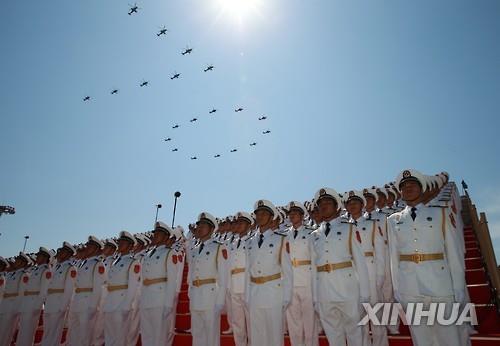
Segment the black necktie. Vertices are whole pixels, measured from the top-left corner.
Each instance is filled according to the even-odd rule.
[[[327,237],[330,231],[330,224],[328,221],[326,224],[325,237]]]
[[[413,221],[415,221],[416,217],[416,212],[417,208],[413,207],[411,209],[411,216]]]
[[[241,239],[238,239],[237,245],[237,249],[238,249],[240,245]]]
[[[199,250],[199,255],[201,253],[204,247],[204,243],[201,243]]]
[[[258,247],[260,248],[262,244],[264,239],[264,236],[261,232],[258,243]]]
[[[371,211],[368,215],[368,219],[371,219],[372,218]]]
[[[298,230],[295,229],[294,232],[294,238],[295,240],[298,234]]]

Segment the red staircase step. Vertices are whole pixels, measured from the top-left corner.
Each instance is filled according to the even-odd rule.
[[[465,261],[465,265],[466,269],[476,269],[483,268],[483,263],[481,257],[476,257],[474,258],[466,258]]]
[[[177,313],[184,314],[189,313],[189,302],[187,301],[179,301],[177,305]]]
[[[471,285],[467,285],[471,302],[475,303],[476,304],[488,304],[490,303],[492,299],[491,292],[490,288],[488,284],[473,284]]]
[[[470,258],[481,257],[481,254],[479,248],[476,248],[472,249],[467,249],[465,256],[465,258]]]
[[[465,275],[466,273],[466,280],[467,284],[483,284],[488,282],[486,274],[483,268],[479,268],[481,269],[474,269],[466,270]]]
[[[179,301],[189,301],[188,292],[186,291],[181,291],[179,294]]]
[[[500,336],[500,317],[498,313],[494,304],[484,304],[482,305],[475,305],[475,309],[478,322],[478,324],[475,328],[479,333],[497,335],[495,336]]]
[[[178,329],[183,330],[187,330],[191,328],[190,318],[190,314],[178,314],[176,315],[176,319],[175,328]]]
[[[221,332],[226,330],[229,329],[229,325],[227,321],[227,315],[222,315],[221,318],[221,322],[220,326],[221,328]]]

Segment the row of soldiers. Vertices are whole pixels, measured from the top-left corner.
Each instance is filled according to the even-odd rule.
[[[126,345],[135,346],[141,333],[143,345],[164,345],[173,343],[175,324],[175,309],[182,279],[184,256],[184,232],[181,225],[173,229],[162,222],[156,222],[154,231],[135,235],[123,230],[116,239],[101,240],[94,236],[89,236],[87,242],[78,246],[65,242],[56,252],[43,247],[33,256],[21,253],[10,261],[0,257],[0,345],[10,345],[14,334],[18,329],[16,344],[20,346],[32,346],[40,317],[43,310],[43,334],[41,345],[47,346],[60,345],[64,327],[68,326],[67,345]]]
[[[445,302],[447,315],[455,302],[465,304],[468,300],[464,266],[465,248],[461,218],[461,203],[458,191],[445,172],[430,177],[415,170],[403,170],[392,184],[339,193],[329,187],[318,190],[311,202],[290,201],[286,207],[276,207],[272,202],[263,199],[256,202],[252,214],[242,211],[220,221],[206,211],[200,214],[195,224],[190,225],[187,253],[189,292],[193,345],[220,345],[220,314],[226,310],[236,345],[283,345],[286,328],[292,345],[318,345],[318,331],[323,328],[330,345],[388,345],[388,332],[398,334],[398,325],[358,325],[364,314],[361,303],[398,302],[405,308],[409,302],[422,302],[428,307],[431,302]],[[470,345],[470,326],[443,326],[437,325],[409,326],[414,345]]]
[[[3,300],[0,304],[0,345],[7,345],[19,322],[18,345],[31,345],[41,309],[44,304],[44,345],[58,345],[64,325],[68,324],[68,344],[80,345],[134,345],[140,332],[143,345],[168,345],[173,343],[176,306],[185,259],[188,264],[188,287],[193,345],[220,345],[220,315],[226,312],[236,345],[282,345],[285,327],[293,345],[317,345],[319,329],[323,329],[330,345],[388,345],[387,327],[373,325],[357,326],[362,316],[361,303],[394,302],[466,302],[468,298],[465,283],[463,229],[460,216],[460,199],[455,185],[449,182],[447,173],[427,177],[414,170],[404,170],[392,184],[339,194],[329,187],[317,191],[313,200],[305,203],[292,201],[280,209],[267,200],[256,201],[252,214],[242,211],[229,218],[217,219],[208,212],[200,212],[196,224],[190,225],[186,241],[180,227],[173,229],[162,222],[156,222],[150,245],[146,244],[149,237],[122,232],[116,244],[90,237],[81,254],[67,242],[57,251],[55,267],[50,265],[50,251],[41,248],[34,266],[29,267],[27,255],[20,254],[2,277]],[[414,345],[467,345],[469,330],[464,326],[410,326]],[[388,326],[390,333],[397,333],[397,326]],[[7,269],[0,264],[0,271]]]

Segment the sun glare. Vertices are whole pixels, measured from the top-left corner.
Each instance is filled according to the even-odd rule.
[[[241,21],[247,17],[252,14],[258,14],[260,4],[262,0],[218,0],[220,6],[223,13],[237,20]]]

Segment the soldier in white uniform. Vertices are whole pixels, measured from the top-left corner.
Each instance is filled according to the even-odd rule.
[[[232,327],[235,344],[237,346],[245,346],[250,344],[250,324],[249,313],[245,301],[244,293],[245,289],[246,252],[246,243],[250,227],[254,221],[250,214],[245,212],[238,212],[235,217],[235,231],[236,235],[233,241],[229,246],[228,273],[228,289],[231,301],[230,307],[233,323]]]
[[[350,190],[344,197],[344,204],[351,217],[351,221],[355,224],[361,238],[361,244],[364,254],[368,271],[368,276],[370,288],[370,303],[372,306],[382,301],[381,300],[380,292],[384,281],[386,253],[384,238],[378,227],[377,221],[372,214],[375,202],[374,193],[365,188],[366,196],[362,191]],[[364,340],[363,345],[388,346],[387,330],[385,326],[374,325],[371,323],[363,326]],[[367,204],[367,197],[369,201],[369,210],[363,214],[363,209]]]
[[[143,258],[141,279],[142,283],[140,313],[140,327],[142,344],[146,346],[155,346],[172,345],[167,343],[167,337],[170,329],[165,326],[170,326],[175,317],[174,304],[174,297],[176,293],[177,281],[177,271],[178,261],[174,251],[171,247],[171,240],[173,230],[163,222],[159,221],[155,224],[153,242],[154,247]]]
[[[253,207],[258,227],[253,237],[247,241],[246,256],[245,287],[245,301],[249,308],[250,326],[250,333],[252,345],[273,346],[283,345],[284,341],[283,335],[284,315],[292,299],[293,275],[291,260],[285,234],[281,234],[273,231],[272,227],[277,226],[275,221],[279,216],[276,208],[269,200],[258,200]]]
[[[184,265],[184,260],[185,255],[183,242],[184,240],[184,231],[182,227],[178,225],[177,227],[172,230],[172,235],[169,241],[175,242],[173,244],[174,255],[177,259],[176,271],[176,288],[174,296],[173,311],[173,317],[167,321],[170,323],[167,327],[168,332],[167,339],[167,345],[172,345],[175,335],[175,331],[176,313],[178,301],[178,296],[181,290],[182,280]]]
[[[52,274],[49,262],[52,256],[48,249],[40,247],[36,257],[36,265],[32,267],[24,275],[22,279],[23,290],[24,292],[20,308],[21,315],[20,318],[20,326],[18,336],[16,342],[19,345],[33,345],[35,334],[41,314],[43,304],[46,298],[49,284]]]
[[[21,279],[25,273],[31,261],[27,255],[21,252],[15,259],[13,266],[9,270],[5,277],[5,285],[2,303],[0,306],[0,346],[10,346],[12,338],[17,327],[20,315],[19,310],[19,304],[21,303],[24,292],[24,288],[21,284]]]
[[[101,298],[98,304],[95,328],[94,339],[91,344],[93,346],[102,346],[104,343],[104,314],[102,310],[103,305],[105,301],[107,294],[106,283],[105,281],[103,285],[103,289],[101,292]],[[104,242],[104,248],[101,255],[103,259],[103,263],[106,268],[106,281],[108,274],[109,267],[114,260],[116,255],[116,251],[118,247],[117,243],[112,239],[106,239]]]
[[[128,332],[127,341],[127,346],[135,346],[138,340],[140,331],[140,315],[141,295],[142,285],[139,285],[138,289],[136,290],[136,294],[132,302],[131,317],[131,321]],[[144,257],[149,249],[148,248],[150,241],[148,237],[144,234],[139,233],[134,235],[137,242],[132,252],[135,259],[138,260],[141,265]]]
[[[68,345],[75,345],[90,346],[96,337],[97,329],[97,322],[98,310],[104,288],[104,284],[106,280],[106,269],[101,256],[99,254],[104,246],[101,240],[93,236],[89,236],[85,248],[85,258],[81,260],[77,267],[77,273],[75,293],[70,309],[69,318]]]
[[[112,263],[108,269],[107,295],[103,307],[105,326],[105,342],[106,346],[123,346],[127,344],[127,339],[128,333],[132,320],[132,316],[130,312],[132,308],[132,303],[140,283],[141,264],[130,253],[136,243],[135,237],[126,231],[122,231],[118,240],[118,247],[119,257]]]
[[[401,190],[403,198],[407,205],[405,209],[390,216],[388,220],[388,233],[393,285],[395,298],[405,306],[410,302],[419,303],[424,303],[425,309],[429,309],[428,304],[432,302],[451,303],[456,302],[463,303],[465,299],[465,275],[463,253],[454,231],[454,227],[444,208],[425,207],[421,202],[423,190],[426,185],[422,174],[414,170],[405,170],[397,177],[397,185]],[[424,317],[420,326],[410,326],[413,343],[417,345],[457,345],[461,344],[457,325],[442,326],[437,323],[428,326]],[[448,304],[447,314],[451,311],[451,304]]]
[[[63,328],[66,321],[69,308],[74,294],[74,290],[77,273],[77,270],[72,261],[72,256],[76,255],[76,250],[73,245],[69,244],[68,242],[64,242],[62,247],[58,249],[56,255],[57,263],[52,271],[52,277],[48,288],[47,297],[44,310],[44,331],[41,346],[48,346],[59,345],[62,337]]]
[[[226,268],[227,250],[221,248],[222,244],[212,238],[212,234],[217,228],[217,221],[212,215],[206,212],[202,212],[198,217],[196,231],[196,235],[199,241],[193,248],[190,254],[189,271],[189,290],[191,321],[191,331],[194,346],[216,346],[220,344],[220,315],[224,306],[226,289]]]
[[[313,229],[304,225],[304,219],[307,213],[305,206],[301,203],[297,201],[292,201],[287,204],[288,217],[292,225],[287,229],[287,237],[293,269],[293,288],[292,299],[289,307],[286,311],[287,324],[291,343],[292,346],[312,346],[318,344],[318,335],[312,293],[312,261],[310,243],[311,233]]]
[[[361,303],[369,301],[370,293],[366,263],[361,243],[361,237],[355,225],[339,217],[340,213],[341,199],[335,190],[328,188],[322,188],[315,194],[315,200],[318,205],[323,221],[320,227],[312,233],[313,261],[313,298],[315,310],[319,313],[322,324],[330,345],[336,346],[345,345],[347,339],[348,345],[363,345],[362,327],[357,325],[360,320]]]

